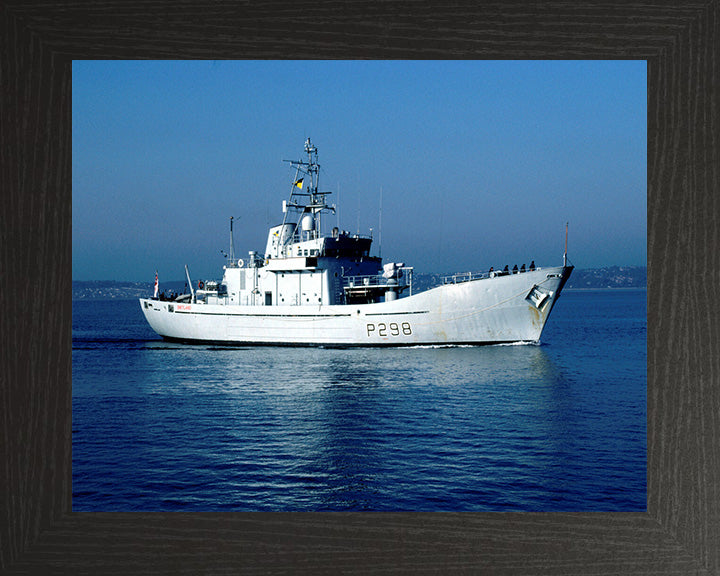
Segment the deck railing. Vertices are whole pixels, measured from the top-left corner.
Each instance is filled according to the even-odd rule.
[[[357,288],[358,287],[390,287],[394,286],[403,288],[409,288],[409,295],[412,295],[413,267],[402,267],[403,274],[401,278],[396,279],[396,284],[389,284],[388,279],[381,275],[383,274],[373,275],[343,276],[343,287]]]
[[[463,273],[459,273],[452,275],[442,277],[442,284],[455,284],[489,277],[489,273],[475,272],[467,272]]]
[[[452,275],[442,277],[442,284],[454,284],[466,282],[474,280],[498,277],[507,275],[520,274],[524,273],[527,271],[533,271],[528,269],[529,270],[515,270],[517,271],[510,270],[506,271],[502,270],[496,270],[485,272],[471,272],[459,273]],[[538,270],[541,268],[537,267],[532,270]]]

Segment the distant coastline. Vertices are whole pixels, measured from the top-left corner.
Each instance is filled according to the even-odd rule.
[[[565,289],[591,289],[606,288],[611,289],[634,288],[647,288],[647,266],[611,266],[613,267],[590,269],[575,269],[567,284]]]
[[[566,290],[647,288],[647,267],[642,266],[613,266],[604,268],[582,269],[576,269],[572,275],[566,286]],[[72,281],[72,301],[95,300],[124,300],[150,296],[153,290],[153,281],[143,282],[114,281],[109,280],[97,281]],[[424,273],[415,273],[413,282],[414,290],[423,291],[441,284],[442,278],[448,274]],[[160,291],[182,292],[186,284],[182,281],[170,281],[160,283]]]

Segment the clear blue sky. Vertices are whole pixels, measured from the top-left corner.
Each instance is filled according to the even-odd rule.
[[[300,159],[308,135],[319,150],[321,188],[334,191],[329,201],[338,203],[341,228],[374,234],[377,255],[382,195],[382,254],[384,261],[402,261],[421,272],[477,271],[514,263],[559,264],[563,254],[565,221],[569,221],[569,259],[579,268],[647,264],[647,82],[645,61],[540,62],[536,61],[367,61],[125,62],[75,61],[73,67],[73,280],[152,280],[157,269],[162,280],[181,280],[187,263],[194,278],[219,278],[229,242],[229,216],[235,216],[235,250],[242,257],[250,250],[264,251],[268,226],[281,222],[281,201],[287,198],[293,171],[282,159]]]

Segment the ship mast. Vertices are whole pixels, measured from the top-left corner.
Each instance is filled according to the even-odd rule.
[[[295,177],[291,186],[290,199],[283,204],[285,215],[283,221],[284,226],[288,221],[288,209],[294,209],[298,214],[298,220],[296,224],[296,231],[304,214],[310,214],[313,219],[311,234],[311,238],[318,238],[321,232],[321,215],[324,210],[335,212],[335,207],[327,204],[325,196],[332,193],[319,191],[319,166],[317,149],[308,137],[304,149],[308,156],[307,161],[300,160],[296,161],[284,160],[296,168]],[[291,241],[292,236],[285,239],[286,244]],[[307,190],[301,193],[300,190]]]

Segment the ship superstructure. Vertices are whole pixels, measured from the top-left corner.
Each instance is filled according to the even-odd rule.
[[[289,197],[282,205],[283,222],[269,229],[264,253],[250,251],[246,260],[235,258],[232,217],[230,250],[221,280],[200,280],[196,289],[185,266],[190,291],[169,301],[150,298],[139,300],[150,326],[165,339],[188,342],[211,342],[233,344],[255,344],[352,346],[447,344],[480,344],[539,340],[544,324],[573,267],[566,264],[553,268],[493,272],[450,277],[444,285],[413,295],[412,286],[413,268],[393,261],[383,266],[380,258],[370,254],[373,237],[353,234],[335,227],[323,234],[323,216],[335,212],[335,206],[327,203],[328,192],[319,189],[320,168],[317,149],[308,138],[305,143],[306,160],[289,161],[295,170]]]

